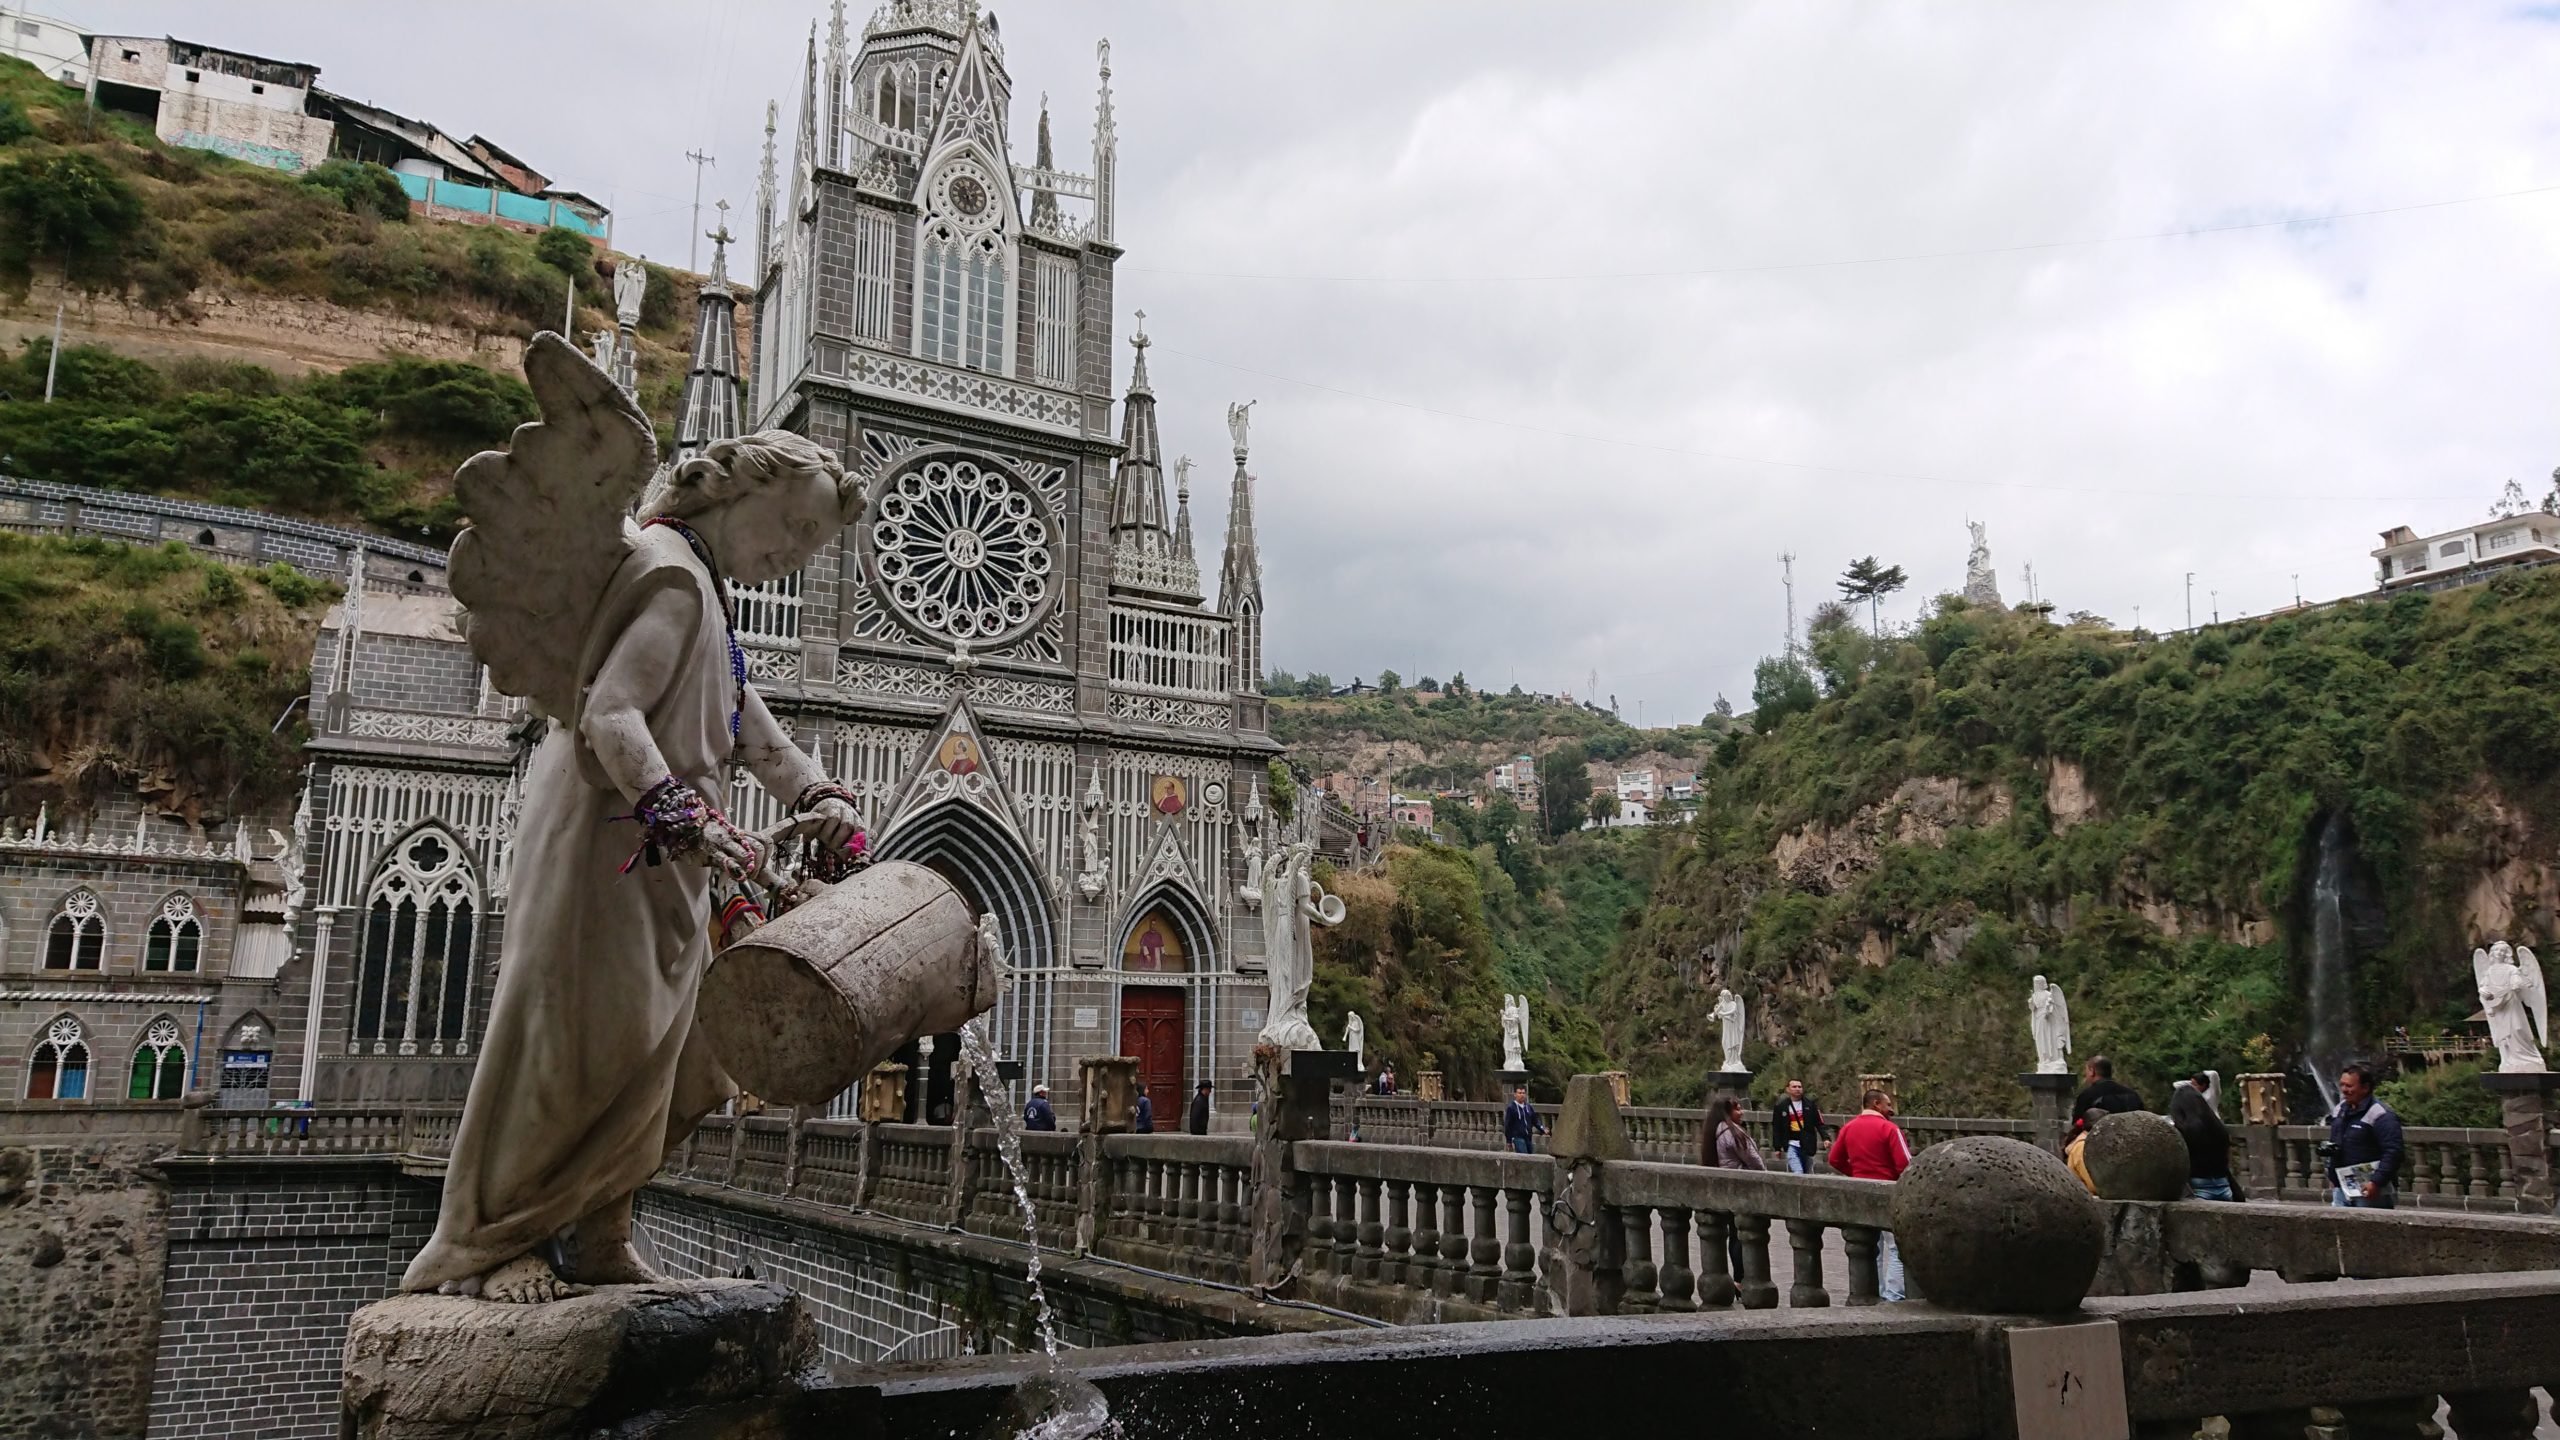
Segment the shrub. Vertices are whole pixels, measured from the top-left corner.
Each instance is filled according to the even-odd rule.
[[[21,296],[32,280],[32,267],[39,261],[60,266],[72,287],[91,293],[122,290],[127,283],[128,265],[146,238],[148,218],[133,188],[101,159],[83,153],[59,152],[50,154],[28,154],[0,164],[0,276]]]
[[[596,252],[588,238],[576,230],[563,226],[553,226],[541,233],[534,242],[534,255],[536,259],[576,279],[591,275],[594,269]]]
[[[301,184],[333,194],[347,211],[405,224],[410,217],[410,199],[393,173],[379,164],[332,158],[301,177]]]
[[[34,124],[25,111],[14,99],[0,96],[0,145],[13,145],[36,134]]]

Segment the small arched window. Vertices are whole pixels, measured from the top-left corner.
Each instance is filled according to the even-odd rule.
[[[49,970],[97,971],[102,966],[104,931],[100,903],[93,892],[81,888],[66,897],[49,927],[44,966]]]
[[[188,1058],[182,1044],[180,1028],[172,1017],[163,1016],[152,1021],[134,1055],[127,1098],[138,1100],[172,1100],[184,1098]]]
[[[879,76],[875,110],[877,120],[884,126],[895,126],[897,110],[897,87],[893,74],[885,68]]]
[[[168,896],[148,931],[144,967],[147,972],[193,973],[199,968],[202,928],[190,897],[182,893]]]
[[[54,1020],[35,1049],[29,1064],[26,1094],[29,1099],[86,1099],[91,1055],[79,1020],[66,1014]]]
[[[1007,264],[994,235],[964,240],[947,226],[936,224],[928,231],[924,251],[919,333],[924,359],[995,373],[1003,369]]]
[[[465,1029],[472,996],[473,932],[477,894],[469,864],[458,844],[438,830],[415,833],[395,848],[378,869],[366,907],[353,1035],[364,1054],[465,1053]]]

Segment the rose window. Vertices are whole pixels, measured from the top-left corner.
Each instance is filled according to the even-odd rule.
[[[1033,492],[1004,470],[947,452],[915,462],[884,484],[872,512],[871,534],[874,566],[883,598],[903,618],[932,635],[984,645],[1012,638],[1040,619],[1050,597],[1051,529]]]

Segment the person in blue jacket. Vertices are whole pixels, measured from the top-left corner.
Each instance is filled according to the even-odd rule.
[[[1546,1133],[1546,1128],[1540,1121],[1526,1094],[1525,1086],[1514,1086],[1511,1102],[1504,1108],[1503,1121],[1505,1139],[1513,1151],[1523,1154],[1534,1153],[1533,1135]]]
[[[1152,1134],[1155,1130],[1153,1110],[1151,1099],[1145,1090],[1141,1089],[1136,1099],[1133,1126],[1134,1133],[1143,1134]]]
[[[2396,1184],[2404,1158],[2402,1123],[2394,1111],[2373,1096],[2373,1073],[2359,1061],[2345,1066],[2339,1077],[2340,1102],[2327,1116],[2330,1146],[2326,1169],[2334,1206],[2349,1208],[2396,1208]]]
[[[1058,1128],[1056,1118],[1048,1096],[1048,1087],[1044,1084],[1034,1086],[1031,1098],[1025,1107],[1023,1119],[1025,1131],[1055,1132]]]

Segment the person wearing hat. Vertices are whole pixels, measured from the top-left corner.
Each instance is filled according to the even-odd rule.
[[[1033,1088],[1031,1097],[1024,1110],[1024,1128],[1028,1131],[1054,1132],[1059,1127],[1048,1096],[1048,1087],[1044,1084],[1036,1084]]]
[[[1203,1135],[1209,1134],[1212,1083],[1205,1079],[1198,1083],[1190,1108],[1186,1129],[1190,1134]]]

